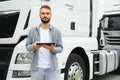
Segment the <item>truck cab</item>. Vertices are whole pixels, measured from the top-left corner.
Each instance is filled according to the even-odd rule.
[[[40,0],[33,0],[35,1],[27,0],[0,0],[0,28],[1,26],[0,33],[0,79],[3,80],[15,80],[20,78],[20,80],[23,80],[23,78],[27,80],[29,79],[30,80],[30,70],[29,65],[31,58],[28,54],[27,56],[26,53],[28,53],[25,47],[25,39],[27,38],[28,30],[29,32],[28,26],[30,18],[31,12],[31,8],[36,5],[40,7],[41,1],[40,3]]]
[[[98,42],[98,47],[101,51],[102,49],[105,50],[116,50],[117,52],[118,60],[117,65],[118,63],[118,70],[117,70],[119,73],[120,65],[120,21],[119,23],[120,19],[120,4],[115,4],[117,5],[114,5],[108,9],[107,8],[103,14],[102,19],[101,17],[100,23],[98,29],[98,34],[97,38]]]
[[[39,25],[40,23],[39,14],[39,10],[40,6],[46,4],[51,6],[52,10],[52,15],[51,24],[55,26],[61,30],[62,34],[63,43],[64,49],[62,53],[57,55],[59,64],[58,68],[60,75],[60,80],[70,80],[72,79],[77,80],[81,77],[81,80],[90,79],[92,79],[93,75],[93,63],[92,58],[93,60],[93,54],[89,54],[91,50],[97,49],[97,43],[95,35],[96,31],[97,22],[96,21],[97,17],[96,13],[97,5],[97,1],[95,0],[43,0],[0,0],[0,27],[1,25],[0,34],[0,79],[5,80],[30,80],[30,62],[32,58],[32,57],[31,53],[27,51],[25,46],[28,33],[31,28]]]
[[[100,27],[98,28],[101,28],[101,35],[100,33],[101,37],[100,42],[100,46],[113,45],[120,45],[120,21],[119,23],[120,19],[120,13],[119,8],[120,10],[120,5],[114,5],[114,6],[104,12],[102,19],[100,21]],[[102,37],[103,36],[105,37]]]

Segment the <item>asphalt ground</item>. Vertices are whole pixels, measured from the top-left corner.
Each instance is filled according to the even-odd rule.
[[[120,80],[120,73],[116,72],[112,72],[101,76],[95,76],[93,80]]]

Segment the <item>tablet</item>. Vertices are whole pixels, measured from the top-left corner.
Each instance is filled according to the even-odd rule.
[[[51,46],[51,45],[55,45],[55,43],[35,43],[38,45],[44,45],[45,44]]]

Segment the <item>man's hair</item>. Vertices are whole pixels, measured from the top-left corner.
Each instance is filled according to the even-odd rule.
[[[51,7],[48,5],[42,5],[40,9],[40,12],[42,8],[45,8],[50,10],[51,12]]]

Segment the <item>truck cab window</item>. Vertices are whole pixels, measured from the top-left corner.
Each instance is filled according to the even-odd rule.
[[[109,19],[109,24],[108,22],[109,26],[108,24],[109,27],[107,27],[113,30],[120,30],[120,21],[119,23],[120,19],[120,15],[118,16],[111,16]]]
[[[114,15],[116,16],[112,15],[110,16],[108,16],[102,19],[101,22],[101,26],[103,30],[120,30],[120,21],[119,23],[120,19],[120,15]]]
[[[102,20],[101,21],[101,25],[102,29],[104,29],[108,28],[108,17],[106,17]]]

